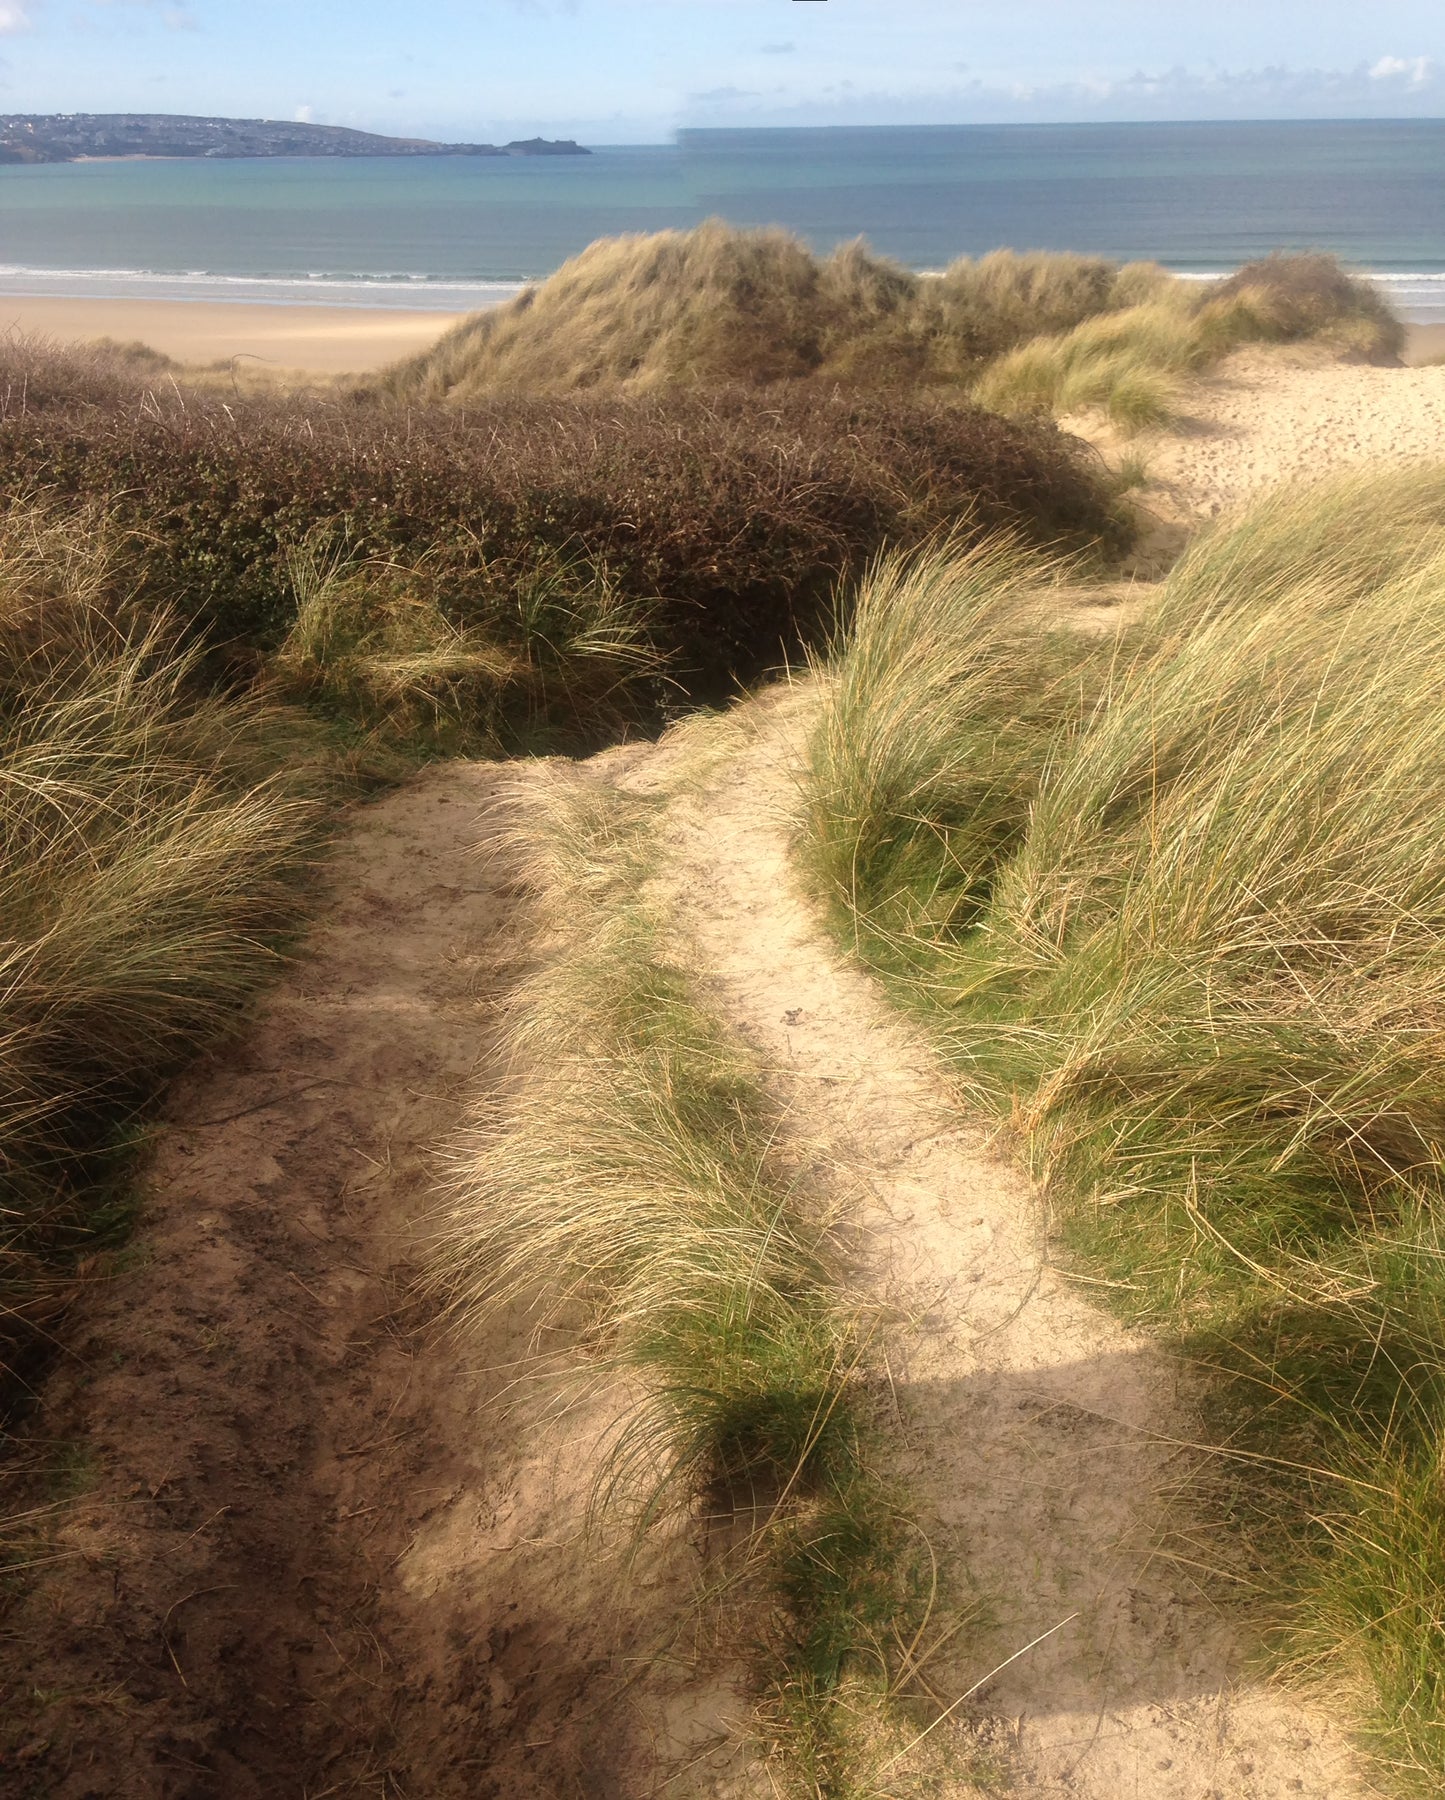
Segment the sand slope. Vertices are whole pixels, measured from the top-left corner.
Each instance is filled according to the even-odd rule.
[[[1191,383],[1182,400],[1182,417],[1177,428],[1149,436],[1138,444],[1149,473],[1146,503],[1190,525],[1240,505],[1269,486],[1292,479],[1311,479],[1361,464],[1445,458],[1445,365],[1419,368],[1386,368],[1341,362],[1325,352],[1307,347],[1293,350],[1249,349],[1229,358],[1213,372]]]

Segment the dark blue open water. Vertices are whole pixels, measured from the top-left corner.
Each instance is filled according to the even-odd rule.
[[[686,225],[714,213],[741,224],[785,224],[822,249],[857,235],[919,270],[1002,245],[1091,251],[1122,259],[1152,257],[1183,271],[1223,270],[1275,248],[1323,247],[1359,266],[1390,275],[1397,299],[1411,317],[1445,317],[1445,121],[1014,126],[685,132],[674,145],[603,148],[587,158],[123,162],[0,168],[0,291],[326,300],[452,308],[498,298],[512,283],[543,275],[599,235]]]

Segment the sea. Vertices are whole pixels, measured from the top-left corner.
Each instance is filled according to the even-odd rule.
[[[250,301],[469,310],[501,302],[600,236],[687,226],[713,215],[743,225],[781,224],[821,251],[858,236],[917,271],[1001,246],[1080,251],[1122,260],[1153,259],[1185,275],[1218,275],[1271,250],[1327,249],[1379,281],[1410,322],[1445,323],[1445,120],[977,126],[681,131],[670,144],[596,147],[589,157],[109,161],[0,168],[0,294]]]

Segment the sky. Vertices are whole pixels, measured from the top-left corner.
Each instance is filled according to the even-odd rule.
[[[499,141],[541,133],[597,144],[663,142],[682,127],[1237,118],[1445,117],[1445,5],[1439,0],[0,0],[0,112],[139,111],[292,118],[457,141]]]

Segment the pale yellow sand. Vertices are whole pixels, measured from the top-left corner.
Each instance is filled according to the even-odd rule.
[[[1321,476],[1356,465],[1445,459],[1445,366],[1390,368],[1340,362],[1317,350],[1250,349],[1233,356],[1197,383],[1185,397],[1178,427],[1142,445],[1152,486],[1162,491],[1186,516],[1209,517],[1234,508],[1277,482]]]
[[[1126,440],[1096,413],[1061,420],[1064,428],[1092,443],[1112,466],[1137,457],[1147,476],[1139,498],[1159,529],[1147,533],[1136,574],[1147,577],[1163,572],[1199,523],[1242,507],[1266,489],[1283,482],[1315,479],[1356,467],[1445,460],[1445,361],[1415,366],[1376,366],[1347,361],[1318,346],[1253,347],[1240,351],[1180,389],[1177,415],[1171,426]]]
[[[249,366],[307,370],[327,374],[368,371],[426,348],[461,315],[431,311],[252,303],[11,297],[0,296],[0,332],[15,331],[75,342],[107,337],[124,342],[140,341],[184,363],[206,365],[235,357]]]

